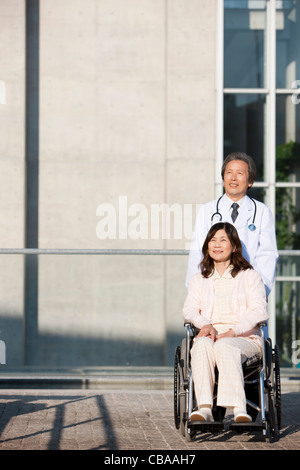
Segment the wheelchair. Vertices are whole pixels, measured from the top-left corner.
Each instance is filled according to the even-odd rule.
[[[195,329],[191,323],[185,323],[186,331],[186,337],[182,339],[181,346],[176,347],[174,363],[174,414],[175,426],[188,441],[193,441],[197,433],[229,431],[239,433],[260,433],[268,443],[278,438],[281,427],[281,389],[280,378],[279,349],[277,345],[273,348],[271,338],[265,338],[263,328],[267,324],[260,324],[261,331],[264,347],[262,357],[256,356],[252,357],[243,363],[244,383],[246,397],[247,413],[253,418],[251,423],[228,423],[225,418],[226,408],[217,406],[216,402],[218,382],[218,369],[215,370],[214,398],[212,411],[214,422],[196,421],[190,421],[191,414],[197,407],[190,364],[190,352],[193,340],[199,330]]]

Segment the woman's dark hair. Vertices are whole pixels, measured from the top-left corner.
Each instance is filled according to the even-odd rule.
[[[246,163],[247,163],[248,167],[249,183],[253,184],[256,178],[256,166],[254,160],[248,155],[244,153],[240,152],[233,152],[228,155],[225,159],[223,163],[221,171],[222,178],[224,181],[224,176],[226,165],[230,162],[236,160],[240,160]]]
[[[253,269],[252,265],[243,257],[242,252],[242,245],[237,231],[235,227],[231,224],[227,222],[220,222],[213,225],[208,232],[202,248],[203,258],[199,266],[201,270],[203,277],[208,278],[214,271],[214,260],[210,256],[208,252],[208,244],[212,238],[213,238],[217,231],[221,230],[225,230],[226,233],[233,248],[235,249],[231,256],[231,263],[233,266],[231,273],[232,277],[234,277],[242,270]]]

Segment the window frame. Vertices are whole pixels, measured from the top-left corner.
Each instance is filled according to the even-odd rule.
[[[278,4],[277,0],[267,0],[266,5],[266,58],[267,62],[266,71],[267,75],[263,88],[224,88],[224,20],[225,0],[218,0],[216,6],[216,62],[215,66],[216,74],[216,150],[215,173],[215,198],[221,197],[223,190],[223,185],[220,170],[224,157],[224,96],[231,93],[238,94],[253,93],[258,94],[263,93],[266,97],[266,116],[264,170],[264,181],[259,181],[255,182],[254,187],[259,188],[264,188],[266,193],[265,203],[269,206],[275,219],[276,217],[276,189],[281,188],[300,188],[300,182],[286,182],[276,181],[276,99],[279,94],[291,95],[291,99],[295,92],[295,88],[276,88],[276,12]],[[276,275],[274,286],[268,298],[268,306],[270,319],[269,324],[269,335],[274,343],[276,340],[276,284],[279,282],[284,282],[288,280],[299,282],[300,276],[282,276]],[[300,250],[281,250],[278,255],[287,256],[300,256]]]

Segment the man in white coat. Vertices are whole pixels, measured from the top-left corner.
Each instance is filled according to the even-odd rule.
[[[199,271],[199,264],[202,258],[202,247],[209,228],[215,223],[220,221],[233,223],[237,230],[243,246],[243,255],[261,275],[268,295],[274,283],[276,264],[278,256],[274,220],[270,209],[264,204],[247,196],[247,190],[253,185],[256,175],[256,169],[255,164],[251,157],[243,153],[237,152],[228,155],[224,161],[222,168],[222,176],[225,192],[221,198],[202,205],[197,215],[195,227],[189,255],[187,275],[186,281],[187,285],[191,276]],[[238,207],[231,207],[235,202]]]

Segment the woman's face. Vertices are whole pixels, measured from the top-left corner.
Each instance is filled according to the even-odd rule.
[[[223,228],[222,230],[218,230],[208,243],[208,252],[210,256],[214,261],[219,262],[224,262],[229,261],[234,250],[226,232]]]

